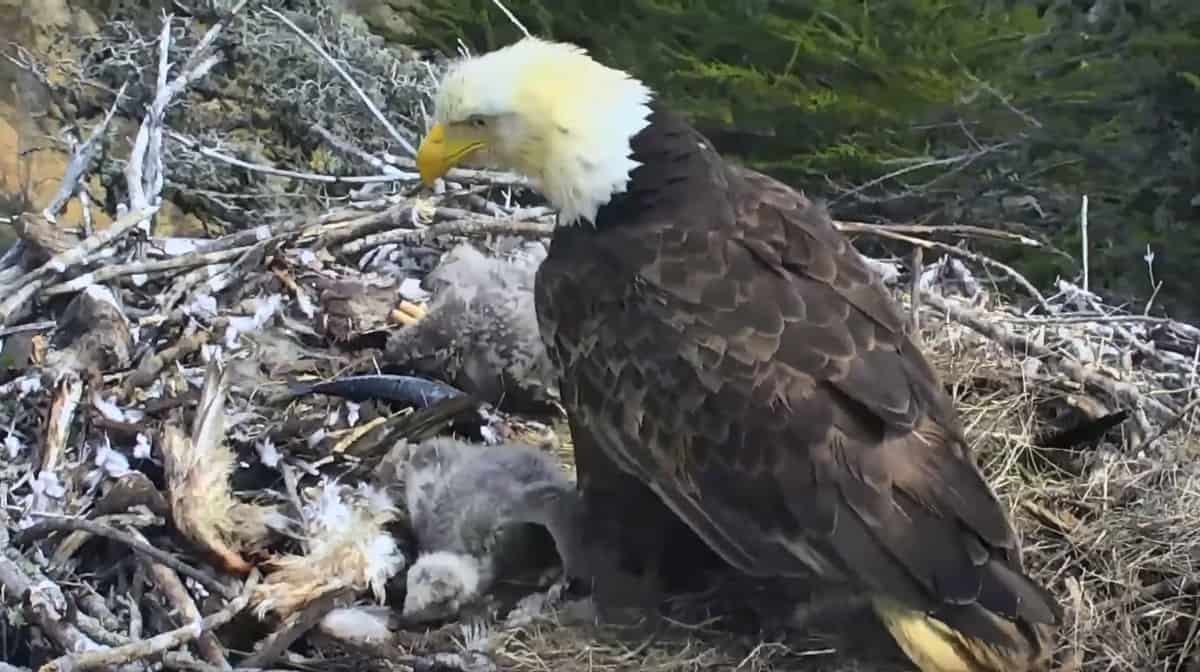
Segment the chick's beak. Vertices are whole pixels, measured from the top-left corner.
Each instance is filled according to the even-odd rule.
[[[447,133],[446,127],[440,123],[433,126],[422,141],[416,155],[416,163],[421,180],[426,186],[433,186],[437,179],[444,176],[450,169],[462,162],[465,158],[485,145],[481,138],[473,137],[463,137],[456,133]]]

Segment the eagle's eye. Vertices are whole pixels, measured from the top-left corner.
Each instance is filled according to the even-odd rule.
[[[487,127],[487,121],[482,117],[470,117],[469,122],[473,127],[481,129]]]

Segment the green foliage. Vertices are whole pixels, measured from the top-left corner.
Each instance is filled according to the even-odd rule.
[[[1031,148],[1025,173],[1042,170],[1035,178],[1040,188],[1051,193],[1075,195],[1075,206],[1062,212],[1060,240],[1078,250],[1078,195],[1089,194],[1089,234],[1095,242],[1090,252],[1096,282],[1126,296],[1146,297],[1152,292],[1144,257],[1148,247],[1155,252],[1155,277],[1165,281],[1166,298],[1176,309],[1195,315],[1199,308],[1200,276],[1193,271],[1193,260],[1200,249],[1200,230],[1190,224],[1200,212],[1200,145],[1196,144],[1200,125],[1200,90],[1188,76],[1200,70],[1200,6],[1190,2],[1158,2],[1154,3],[1109,3],[1118,10],[1089,24],[1086,16],[1071,16],[1033,42],[1024,57],[996,76],[1020,93],[1020,104],[1033,111],[1043,126],[1028,133]]]
[[[635,73],[693,119],[726,153],[831,201],[836,214],[857,218],[953,220],[1043,232],[1077,257],[1080,196],[1089,194],[1092,285],[1144,300],[1151,292],[1144,256],[1148,244],[1156,253],[1155,274],[1167,283],[1159,297],[1177,313],[1200,315],[1200,274],[1191,273],[1192,257],[1200,251],[1200,231],[1190,224],[1200,210],[1200,4],[1182,0],[1116,0],[1098,3],[937,0],[861,1],[787,0],[507,0],[506,5],[536,34],[579,43],[605,62]],[[416,11],[424,46],[452,53],[460,39],[476,52],[495,49],[521,36],[491,0],[441,0]],[[1009,258],[1043,284],[1076,272],[1059,257],[1029,257],[1026,250],[987,250]],[[1003,203],[1017,195],[1037,205],[1014,210]]]
[[[965,84],[964,64],[995,57],[1003,47],[1007,21],[991,21],[956,0],[930,0],[896,3],[847,3],[840,1],[731,3],[724,0],[631,0],[617,4],[607,1],[534,0],[508,3],[534,33],[579,43],[608,63],[637,73],[707,130],[736,131],[750,141],[744,158],[761,167],[772,166],[784,179],[820,181],[830,171],[856,181],[885,171],[882,163],[911,154],[894,136],[907,122],[932,118],[954,102]],[[459,39],[478,50],[491,50],[520,36],[490,0],[456,0],[436,3],[417,15],[428,24],[417,33],[430,36],[429,45],[446,51]]]

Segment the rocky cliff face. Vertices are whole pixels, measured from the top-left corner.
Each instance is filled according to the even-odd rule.
[[[344,9],[355,12],[363,18],[373,32],[392,42],[403,43],[409,42],[414,33],[413,14],[418,5],[418,0],[339,0]]]
[[[63,132],[78,123],[78,134],[86,136],[99,119],[93,118],[99,110],[90,110],[86,119],[67,103],[60,107],[46,82],[65,85],[61,73],[45,64],[75,64],[83,57],[83,41],[98,34],[111,16],[137,14],[159,16],[171,10],[170,3],[163,0],[0,0],[0,254],[10,245],[17,235],[11,224],[21,212],[39,212],[52,199],[70,159]],[[336,12],[352,12],[362,17],[372,32],[394,43],[402,43],[411,32],[410,12],[418,0],[327,0]],[[157,217],[157,233],[198,234],[202,228],[199,221],[167,202]],[[111,135],[114,153],[122,156],[127,150],[123,146],[137,129],[117,117]],[[74,199],[58,220],[65,228],[79,225],[83,213]],[[96,176],[89,183],[89,191],[98,201],[104,197],[104,188]],[[103,229],[110,221],[98,207],[91,212],[96,226]],[[33,64],[36,74],[25,64]]]
[[[53,102],[46,86],[30,72],[7,58],[0,58],[0,249],[6,248],[14,235],[12,228],[1,223],[22,211],[43,207],[57,188],[68,160],[68,155],[62,143],[57,140],[65,115]],[[22,49],[41,62],[76,56],[74,50],[78,37],[95,33],[98,27],[93,3],[62,0],[0,0],[0,34],[17,45],[15,49],[6,45],[4,54],[23,62]],[[66,223],[77,222],[80,214],[78,204],[73,204],[64,219]]]

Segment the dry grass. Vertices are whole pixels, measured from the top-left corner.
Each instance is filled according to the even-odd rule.
[[[640,643],[612,630],[596,632],[590,629],[569,628],[553,625],[544,625],[504,634],[497,648],[497,662],[505,670],[546,672],[594,670],[599,672],[635,669],[658,672],[713,669],[758,671],[775,670],[798,670],[831,672],[884,671],[881,667],[863,667],[858,663],[839,660],[834,651],[829,647],[798,648],[779,642],[759,642],[731,637],[726,633],[714,630],[705,631],[674,626],[671,632],[651,641],[645,637]]]
[[[1066,456],[1072,468],[1063,468],[1059,459],[1033,444],[1045,426],[1046,407],[1071,396],[1086,396],[1067,380],[1031,381],[1022,375],[1022,358],[956,323],[925,329],[926,346],[949,385],[956,390],[960,410],[986,474],[1008,504],[1025,546],[1025,560],[1036,576],[1050,586],[1068,610],[1063,646],[1067,669],[1109,670],[1192,669],[1200,662],[1196,656],[1198,600],[1196,581],[1200,571],[1200,472],[1194,460],[1200,453],[1200,443],[1194,430],[1185,426],[1166,434],[1156,450],[1132,454],[1119,443],[1107,443]],[[1149,376],[1128,371],[1119,373],[1135,380],[1144,394],[1154,394],[1156,382]]]
[[[1062,426],[1053,419],[1058,409],[1071,405],[1103,403],[1066,377],[1026,376],[1026,358],[964,326],[926,311],[922,332],[923,345],[954,395],[982,468],[1009,509],[1022,540],[1027,567],[1057,595],[1067,612],[1059,656],[1063,670],[1191,670],[1197,665],[1197,615],[1200,609],[1200,468],[1195,466],[1200,440],[1189,426],[1166,433],[1155,449],[1136,456],[1122,446],[1139,444],[1128,422],[1098,442],[1066,452],[1037,447],[1037,438]],[[563,624],[556,621],[497,634],[490,642],[501,668],[518,672],[605,670],[805,670],[833,672],[908,670],[875,631],[867,635],[849,630],[875,630],[875,625],[852,621],[807,638],[792,632],[787,643],[731,634],[713,625],[704,628],[674,623],[653,641],[615,629]],[[1143,372],[1112,370],[1114,374],[1132,379],[1143,393],[1153,394],[1158,381]],[[1087,324],[1069,327],[1070,338],[1089,339]],[[984,313],[1001,320],[1011,314],[1002,308]],[[564,460],[570,461],[568,438],[559,447]],[[858,648],[879,645],[878,653]]]

